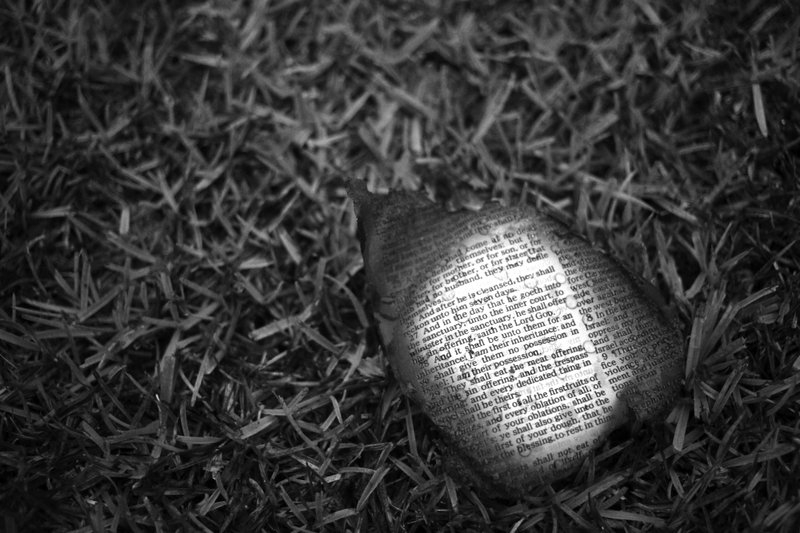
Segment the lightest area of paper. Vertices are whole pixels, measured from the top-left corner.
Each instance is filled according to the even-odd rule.
[[[375,197],[367,203],[373,214],[363,213],[370,220],[365,247],[368,278],[380,285],[377,318],[390,361],[400,379],[476,476],[506,492],[565,476],[614,429],[632,418],[649,419],[671,401],[680,383],[682,348],[678,332],[642,292],[624,269],[577,237],[566,232],[560,224],[529,209],[491,206],[479,212],[446,213],[405,194],[391,200]]]

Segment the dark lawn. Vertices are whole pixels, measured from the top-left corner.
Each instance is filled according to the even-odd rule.
[[[5,0],[0,7],[0,511],[3,531],[797,531],[800,520],[800,274],[800,172],[800,8],[794,1],[692,1],[680,9],[664,0],[526,3],[412,2],[315,1],[91,2]],[[496,199],[533,204],[567,219],[576,229],[657,284],[676,309],[686,332],[687,367],[684,394],[667,422],[615,436],[572,477],[507,502],[476,493],[445,475],[437,432],[401,395],[370,326],[361,256],[343,178],[365,179],[372,190],[422,189],[453,206]]]

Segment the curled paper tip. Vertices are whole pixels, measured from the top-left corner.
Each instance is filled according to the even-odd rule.
[[[368,202],[370,195],[366,185],[363,181],[355,179],[351,179],[347,181],[347,191],[349,196],[353,201],[356,213],[360,214],[362,209]]]
[[[670,406],[681,384],[683,365],[682,341],[677,329],[648,295],[642,281],[555,221],[529,208],[489,205],[477,212],[461,211],[449,213],[415,193],[370,194],[362,182],[351,182],[349,189],[358,214],[367,281],[375,294],[375,316],[390,364],[403,387],[441,431],[457,458],[459,477],[484,490],[513,495],[525,487],[567,476],[618,426],[655,418]]]

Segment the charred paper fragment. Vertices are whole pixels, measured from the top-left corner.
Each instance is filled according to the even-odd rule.
[[[355,204],[368,284],[373,289],[375,318],[392,367],[408,393],[442,431],[454,451],[461,478],[471,479],[481,488],[517,495],[527,487],[564,477],[580,465],[591,449],[599,446],[613,429],[633,421],[650,419],[666,412],[680,387],[683,364],[683,342],[677,328],[651,296],[653,288],[547,216],[529,208],[490,205],[477,212],[446,212],[417,193],[398,192],[383,196],[370,194],[362,182],[352,181],[349,190]]]

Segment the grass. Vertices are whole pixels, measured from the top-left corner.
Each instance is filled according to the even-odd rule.
[[[4,0],[0,9],[0,528],[7,531],[796,531],[800,520],[800,285],[798,239],[800,224],[800,9],[790,0],[760,2],[691,1],[680,10],[667,1],[499,3],[491,7],[458,1],[369,3],[360,1],[96,2]],[[447,477],[437,432],[400,393],[370,327],[361,256],[343,178],[365,179],[373,190],[420,189],[455,207],[495,199],[536,205],[570,221],[580,232],[659,284],[685,326],[687,359],[685,390],[668,420],[635,434],[617,434],[572,477],[509,501],[477,493]]]

